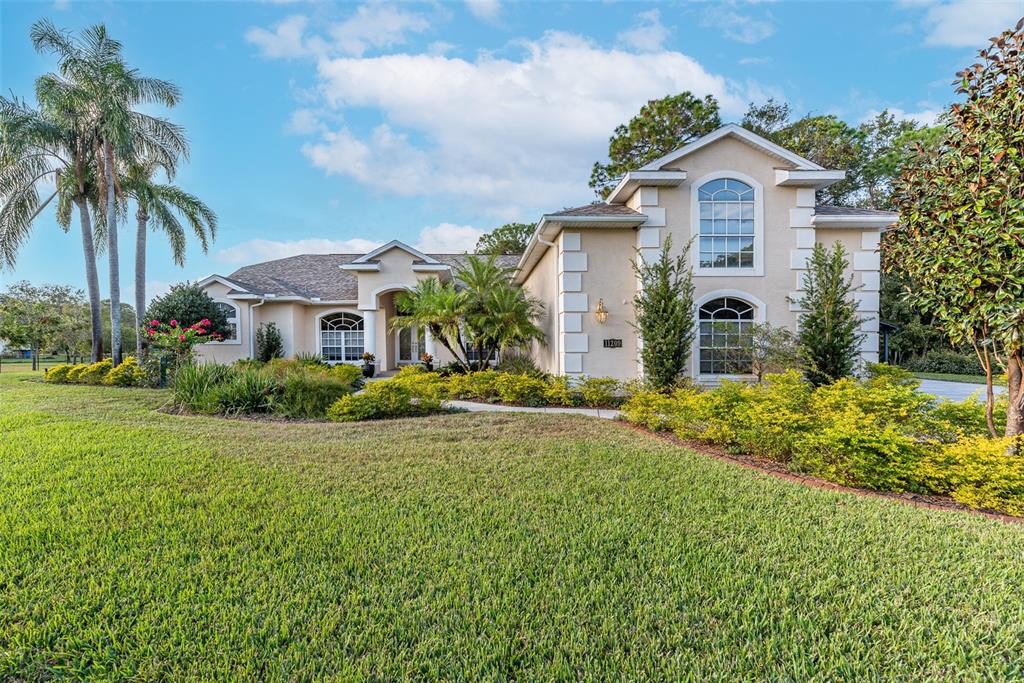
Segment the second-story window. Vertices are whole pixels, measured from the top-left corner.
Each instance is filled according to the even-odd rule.
[[[751,186],[741,181],[729,178],[723,178],[707,182],[698,189],[700,227],[699,248],[699,264],[701,268],[754,268],[755,219],[754,190]]]

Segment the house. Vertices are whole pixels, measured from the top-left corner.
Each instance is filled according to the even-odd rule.
[[[673,253],[687,248],[695,285],[695,320],[701,333],[695,338],[689,375],[707,383],[736,373],[736,338],[758,321],[796,329],[800,309],[790,300],[799,298],[808,258],[815,243],[843,243],[849,253],[862,325],[864,360],[878,359],[879,260],[878,247],[881,230],[895,221],[895,213],[816,204],[816,191],[842,180],[846,172],[822,167],[736,125],[726,125],[623,177],[606,201],[544,215],[521,257],[503,257],[514,282],[544,303],[546,343],[532,349],[540,369],[557,374],[631,378],[640,375],[639,340],[630,322],[637,281],[632,261],[653,259],[670,236]],[[439,364],[451,360],[426,330],[390,331],[389,321],[398,313],[394,296],[424,278],[450,279],[465,255],[425,254],[395,240],[366,254],[303,255],[244,267],[228,276],[211,275],[200,283],[229,314],[235,332],[229,340],[200,346],[200,355],[223,363],[253,355],[255,329],[263,322],[275,322],[283,334],[286,355],[318,352],[331,362],[358,362],[364,350],[374,353],[381,370],[417,362],[421,352],[431,353]]]

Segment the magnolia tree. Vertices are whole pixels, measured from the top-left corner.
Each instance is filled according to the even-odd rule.
[[[975,350],[987,377],[988,425],[993,437],[997,432],[993,419],[993,369],[1005,369],[1008,376],[1009,405],[1005,436],[1024,434],[1024,396],[1021,377],[1024,372],[1024,29],[1024,19],[1014,29],[1006,31],[979,53],[981,60],[958,74],[958,93],[966,98],[945,113],[946,137],[936,149],[923,152],[918,163],[907,169],[897,184],[895,198],[901,215],[899,227],[887,234],[883,244],[886,268],[903,272],[908,280],[906,298],[938,321],[955,345],[970,345]]]

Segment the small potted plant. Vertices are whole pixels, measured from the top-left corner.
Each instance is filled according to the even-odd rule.
[[[362,368],[363,376],[367,378],[372,378],[375,373],[375,354],[368,352],[364,352],[362,355],[363,364]]]
[[[420,359],[424,367],[428,371],[433,371],[433,356],[430,354],[425,352],[420,355]]]

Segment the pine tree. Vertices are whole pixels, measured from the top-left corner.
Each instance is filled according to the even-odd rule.
[[[857,306],[851,297],[853,278],[845,274],[848,264],[844,247],[838,241],[830,251],[819,243],[815,245],[809,264],[809,269],[803,276],[803,296],[797,301],[805,313],[801,315],[798,341],[808,380],[817,386],[831,383],[853,374],[859,358],[861,336],[857,332],[860,321],[856,311]]]

